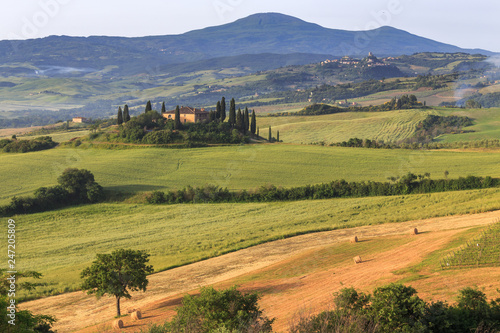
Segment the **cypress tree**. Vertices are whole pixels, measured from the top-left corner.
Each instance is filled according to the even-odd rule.
[[[166,113],[165,101],[164,103],[163,101],[161,111],[162,115],[164,113]]]
[[[277,136],[276,139],[278,143],[280,141],[279,136],[279,131],[277,131]]]
[[[257,127],[257,136],[261,135],[259,133],[259,127]]]
[[[271,142],[272,140],[272,135],[271,126],[269,126],[269,128],[268,141]]]
[[[254,109],[252,112],[251,121],[250,129],[251,133],[255,135],[256,133],[256,117]]]
[[[175,119],[174,128],[176,129],[180,129],[182,125],[181,123],[180,116],[180,110],[179,105],[177,105],[175,111]]]
[[[232,125],[230,126],[234,126],[236,121],[236,114],[235,103],[234,98],[233,98],[230,103],[229,117],[228,122]]]
[[[244,126],[243,117],[241,110],[242,109],[238,109],[236,117],[236,122],[235,127],[240,130],[244,130]]]
[[[145,109],[145,113],[146,113],[152,110],[152,106],[150,101],[148,101]]]
[[[250,123],[249,118],[249,114],[248,109],[249,108],[245,107],[243,123],[243,127],[244,133],[248,132]]]
[[[216,119],[220,119],[221,117],[221,105],[220,101],[218,101],[216,107]]]
[[[129,121],[130,121],[129,108],[127,104],[124,106],[123,113],[123,122],[125,123]]]
[[[209,122],[212,122],[216,120],[216,112],[211,110],[209,113]]]
[[[117,119],[117,124],[120,125],[123,123],[123,116],[121,106],[120,106],[118,110]]]
[[[221,103],[221,116],[220,118],[222,123],[225,120],[226,116],[226,104],[225,97],[222,97],[221,101],[220,105]]]

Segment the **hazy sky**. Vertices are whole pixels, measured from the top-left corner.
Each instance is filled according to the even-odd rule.
[[[466,48],[481,48],[500,52],[500,39],[497,35],[500,31],[500,1],[492,0],[344,0],[309,0],[305,1],[285,0],[100,0],[22,0],[8,2],[0,12],[0,39],[22,39],[44,37],[50,35],[86,36],[93,35],[132,36],[178,34],[192,30],[231,22],[237,19],[259,12],[278,12],[289,15],[330,28],[353,30],[364,30],[389,25],[425,37]]]

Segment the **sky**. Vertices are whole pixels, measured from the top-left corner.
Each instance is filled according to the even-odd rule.
[[[500,1],[490,0],[477,0],[473,1],[457,0],[311,0],[304,1],[288,0],[100,0],[23,0],[21,1],[9,1],[0,12],[0,40],[9,39],[25,39],[45,37],[51,35],[85,36],[100,35],[134,37],[138,36],[179,34],[196,29],[228,23],[255,13],[277,12],[297,17],[305,21],[315,23],[328,28],[350,30],[367,30],[386,25],[401,29],[417,35],[465,48],[480,48],[500,53],[500,40],[497,36],[500,31]]]

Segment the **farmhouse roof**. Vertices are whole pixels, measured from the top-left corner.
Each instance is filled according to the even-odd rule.
[[[185,106],[181,106],[183,107],[180,107],[180,114],[194,114],[207,113],[209,112],[204,110],[206,109],[199,109]],[[168,111],[163,114],[175,114],[175,108],[174,110]]]

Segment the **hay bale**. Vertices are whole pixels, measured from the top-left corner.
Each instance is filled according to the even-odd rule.
[[[357,236],[353,236],[355,237],[351,238],[350,243],[357,243],[358,241],[358,237]]]
[[[120,329],[124,327],[123,321],[120,319],[113,321],[113,329]]]
[[[356,264],[361,263],[362,263],[362,260],[360,256],[357,256],[353,258],[353,259]]]
[[[136,311],[134,311],[131,315],[132,320],[140,320],[142,319],[142,315],[140,311],[138,310]]]
[[[418,235],[418,229],[416,228],[414,228],[412,232],[413,235]]]

